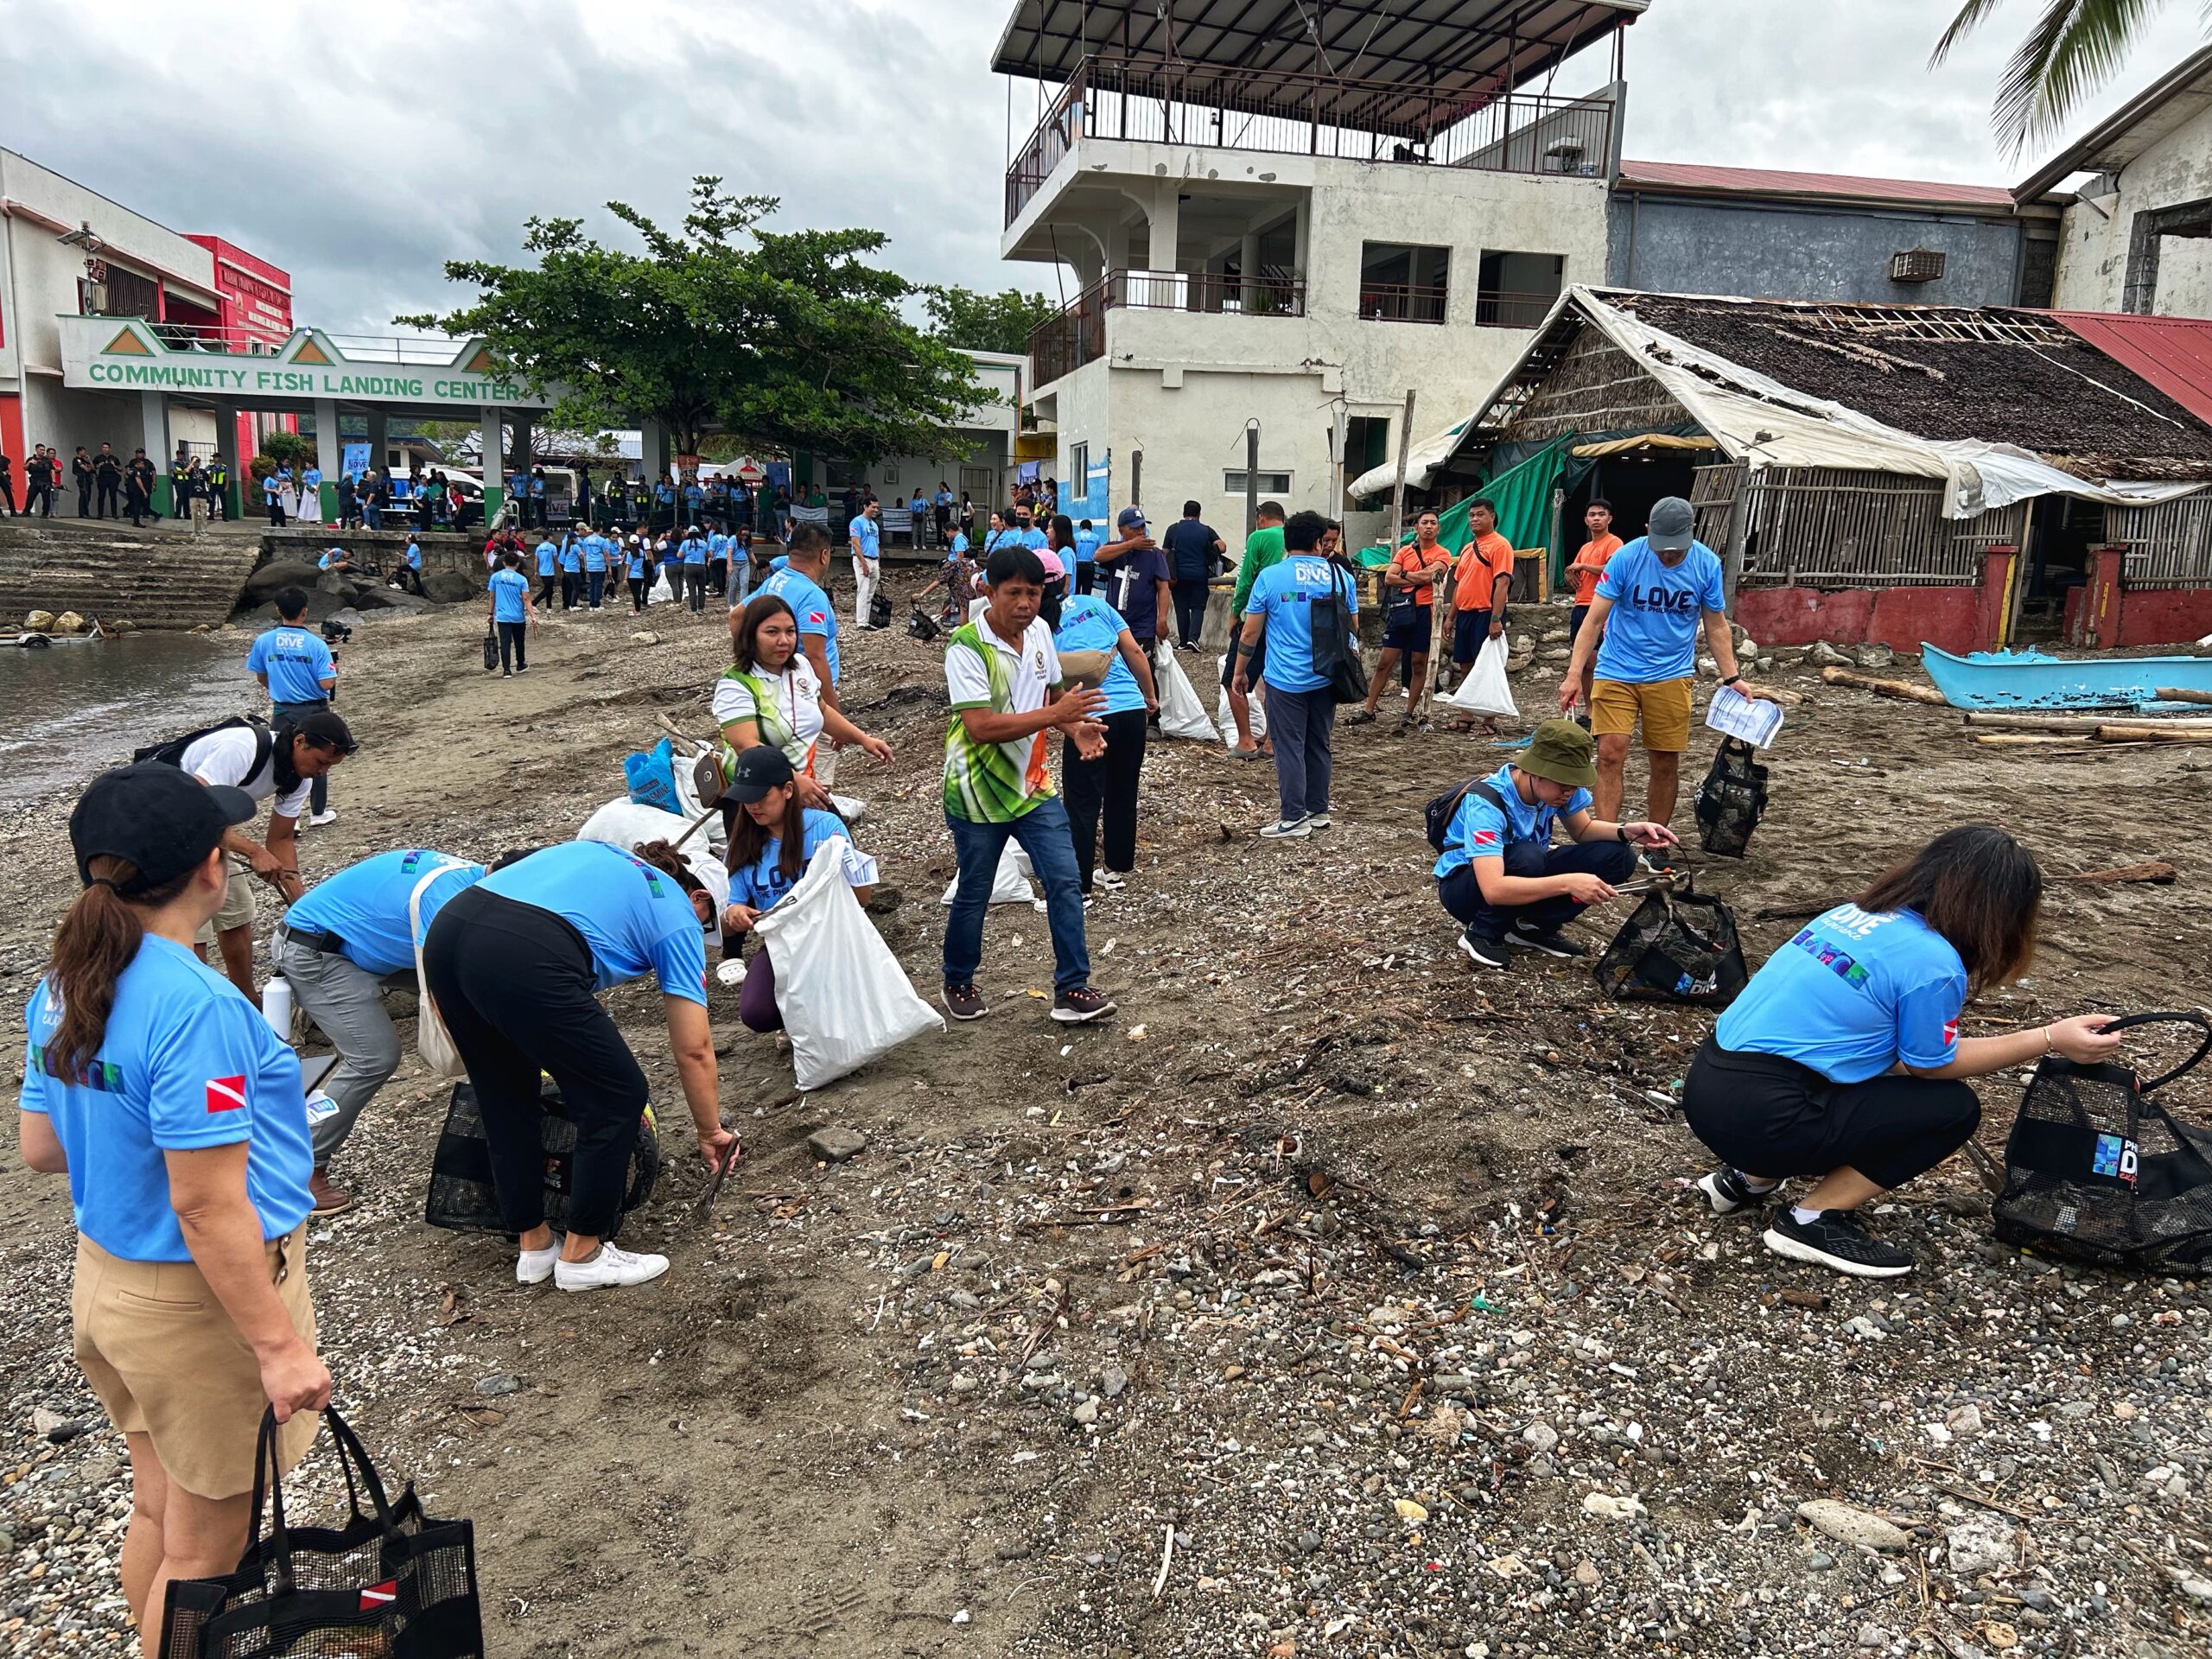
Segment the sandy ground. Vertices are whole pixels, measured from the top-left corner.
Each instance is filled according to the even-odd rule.
[[[1154,745],[1136,880],[1090,913],[1096,981],[1121,1001],[1119,1019],[1073,1034],[1046,1019],[1051,963],[1042,915],[995,910],[982,978],[994,1012],[803,1099],[775,1052],[716,994],[725,1109],[749,1149],[709,1222],[653,996],[632,988],[612,1003],[656,1082],[671,1166],[623,1242],[671,1253],[674,1271],[649,1289],[575,1299],[514,1286],[505,1243],[425,1228],[422,1191],[445,1098],[410,1062],[372,1107],[334,1172],[362,1203],[314,1235],[312,1272],[340,1402],[390,1468],[416,1478],[434,1513],[474,1517],[490,1651],[508,1656],[1445,1655],[2042,1652],[2180,1657],[2212,1643],[2206,1301],[2196,1287],[2063,1269],[1994,1246],[1974,1174],[1958,1160],[1883,1205],[1878,1225],[1921,1253],[1922,1272],[1892,1285],[1842,1281],[1767,1255],[1746,1219],[1713,1220],[1685,1183],[1706,1165],[1670,1104],[1706,1016],[1599,1001],[1586,966],[1547,962],[1475,980],[1433,896],[1420,808],[1444,784],[1503,758],[1468,736],[1393,737],[1386,726],[1339,734],[1335,830],[1306,843],[1258,843],[1273,777],[1205,745]],[[2175,887],[2056,889],[2034,976],[1970,1012],[1969,1033],[2074,1011],[2196,1002],[2208,969],[2205,763],[2196,748],[2078,755],[1973,748],[1946,712],[1827,690],[1786,662],[1778,677],[1810,692],[1774,753],[1774,803],[1747,861],[1713,870],[1762,959],[1792,928],[1754,912],[1836,895],[1945,824],[1993,817],[2030,841],[2054,871],[2171,858]],[[526,679],[484,675],[474,613],[374,619],[341,655],[346,710],[366,747],[334,779],[340,821],[306,840],[311,875],[401,843],[480,856],[570,834],[668,715],[695,729],[726,648],[719,621],[656,610],[643,645],[626,609],[541,628]],[[0,1456],[0,1652],[112,1651],[125,1641],[112,1572],[124,1492],[119,1449],[68,1361],[67,1192],[0,1161],[7,1450]],[[943,709],[936,649],[892,633],[848,637],[848,708],[899,750],[887,772],[855,761],[840,785],[871,804],[861,833],[904,901],[877,920],[921,989],[933,993],[950,849],[937,801]],[[16,880],[0,939],[8,1046],[70,883],[59,802],[0,823]],[[1796,1507],[1840,1499],[1902,1529],[1879,1553],[1809,1531]],[[833,1123],[868,1135],[854,1162],[816,1164],[805,1138]],[[1999,1154],[2018,1084],[1991,1079],[1982,1141]],[[57,1448],[33,1427],[41,1408],[91,1426]],[[1519,682],[1527,709],[1556,681],[1541,665]],[[328,1496],[319,1459],[295,1491]]]

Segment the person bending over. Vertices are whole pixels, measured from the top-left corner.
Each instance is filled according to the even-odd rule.
[[[1467,785],[1450,820],[1442,855],[1434,867],[1442,906],[1465,926],[1459,947],[1478,968],[1503,969],[1514,947],[1565,959],[1586,955],[1586,946],[1560,931],[1590,906],[1616,897],[1613,885],[1632,873],[1637,847],[1664,847],[1676,841],[1670,830],[1654,822],[1616,823],[1592,817],[1591,787],[1595,781],[1593,739],[1572,721],[1554,719],[1540,723],[1522,759]],[[1565,827],[1570,845],[1552,845],[1554,826]]]
[[[1980,1122],[1980,1100],[1964,1079],[2027,1066],[2049,1052],[2086,1065],[2110,1058],[2121,1039],[2102,1031],[2111,1017],[2085,1014],[2003,1036],[1961,1039],[1957,1029],[1966,1000],[2019,976],[2031,959],[2043,880],[2034,858],[2002,830],[1976,823],[1945,831],[1856,897],[1808,923],[1770,957],[1722,1016],[1687,1074],[1684,1120],[1703,1144],[1726,1162],[1697,1183],[1719,1216],[1761,1204],[1793,1177],[1814,1179],[1799,1203],[1777,1206],[1763,1241],[1776,1254],[1862,1277],[1895,1277],[1912,1270],[1913,1255],[1867,1233],[1857,1214],[1867,1202],[1942,1163],[1971,1138]]]
[[[733,776],[721,798],[728,831],[727,866],[730,873],[729,901],[721,917],[726,941],[752,931],[758,920],[795,887],[818,847],[836,836],[845,839],[844,874],[860,904],[867,905],[880,874],[876,861],[854,846],[852,830],[833,813],[804,806],[790,760],[780,749],[763,745],[747,748],[737,757]],[[742,1023],[756,1033],[779,1031],[785,1025],[775,998],[775,975],[769,946],[762,942],[756,950],[741,985],[739,1012]]]

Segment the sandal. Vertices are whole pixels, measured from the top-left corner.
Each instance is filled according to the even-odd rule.
[[[1347,725],[1371,723],[1376,720],[1376,711],[1363,706],[1342,716],[1342,723]]]
[[[1237,747],[1231,744],[1228,752],[1231,758],[1242,760],[1256,760],[1263,758],[1263,752],[1257,747],[1249,749]]]

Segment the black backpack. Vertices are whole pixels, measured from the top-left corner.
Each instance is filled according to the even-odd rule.
[[[1475,792],[1504,814],[1504,804],[1493,787],[1482,779],[1472,779],[1433,798],[1424,809],[1427,839],[1433,849],[1440,853],[1445,850],[1450,826],[1465,795]]]
[[[256,746],[253,765],[246,776],[256,778],[268,763],[274,747],[274,734],[269,725],[257,715],[236,716],[133,752],[133,762],[151,760],[181,767],[185,752],[202,738],[223,731],[242,728],[251,728],[254,733]]]

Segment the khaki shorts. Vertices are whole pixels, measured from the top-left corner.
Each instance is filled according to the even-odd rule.
[[[1591,702],[1591,729],[1594,736],[1630,735],[1641,725],[1643,746],[1646,751],[1680,753],[1688,748],[1693,702],[1693,679],[1689,677],[1642,684],[1597,678],[1593,683]]]
[[[93,1391],[119,1430],[148,1435],[167,1475],[188,1491],[213,1500],[238,1496],[252,1489],[260,1419],[267,1403],[256,1357],[193,1262],[137,1262],[118,1258],[79,1236],[72,1301],[74,1354]],[[306,1224],[265,1247],[277,1294],[296,1329],[312,1344],[316,1334],[303,1256]],[[297,1413],[277,1431],[280,1463],[287,1472],[302,1459],[320,1425],[320,1413]]]
[[[259,878],[253,876],[250,862],[234,854],[227,856],[226,897],[215,916],[195,933],[194,944],[212,948],[219,933],[238,928],[250,928],[256,919],[257,909],[253,887]]]

